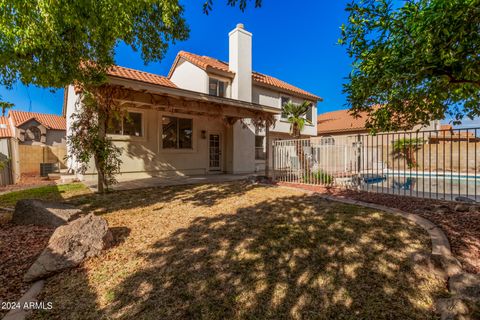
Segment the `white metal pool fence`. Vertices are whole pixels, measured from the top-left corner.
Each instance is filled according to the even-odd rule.
[[[276,181],[314,185],[337,186],[376,192],[449,200],[480,201],[480,176],[478,170],[480,166],[480,136],[480,128],[384,133],[373,135],[362,134],[360,135],[326,136],[307,139],[278,140],[273,143],[272,157],[273,165],[272,175]]]

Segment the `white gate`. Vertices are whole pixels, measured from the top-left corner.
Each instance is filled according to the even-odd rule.
[[[273,171],[275,180],[284,182],[297,183],[320,185],[337,185],[348,186],[355,185],[359,167],[359,149],[355,143],[348,145],[330,145],[322,144],[322,141],[317,139],[298,139],[294,140],[280,140],[274,142],[273,151]]]

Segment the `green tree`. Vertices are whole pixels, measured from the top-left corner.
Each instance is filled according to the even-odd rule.
[[[416,168],[418,165],[415,156],[416,151],[418,151],[423,143],[424,143],[423,139],[419,138],[401,138],[393,142],[392,152],[394,156],[399,159],[405,159],[408,168]]]
[[[395,6],[391,0],[354,0],[345,8],[349,14],[348,21],[342,28],[342,36],[339,42],[346,46],[348,54],[353,60],[353,69],[344,88],[348,103],[354,115],[366,110],[369,114],[368,127],[373,131],[390,131],[410,128],[416,124],[427,124],[430,120],[441,119],[449,114],[458,122],[465,117],[472,118],[480,115],[480,0],[422,0],[401,2],[401,6]]]
[[[290,133],[293,138],[297,139],[301,137],[301,132],[306,124],[311,122],[305,118],[308,111],[311,106],[311,103],[307,101],[302,102],[304,103],[298,104],[291,102],[285,103],[282,107],[282,116],[286,117],[287,120],[290,124]],[[303,142],[295,143],[295,148],[297,156],[299,163],[299,168],[303,173],[304,178],[310,176],[310,163],[308,158],[305,153],[304,148]]]
[[[115,64],[115,49],[120,43],[124,43],[135,51],[140,51],[144,63],[159,61],[164,57],[170,44],[188,39],[189,29],[184,18],[184,9],[178,0],[141,0],[137,1],[123,0],[52,1],[42,0],[23,1],[19,0],[0,0],[0,84],[10,88],[16,83],[52,88],[60,88],[74,83],[80,88],[86,111],[83,116],[79,110],[74,116],[73,134],[69,137],[72,156],[82,164],[80,170],[84,170],[93,155],[99,176],[98,189],[102,192],[104,185],[114,182],[114,173],[118,171],[120,151],[116,149],[106,137],[106,130],[109,119],[116,117],[119,113],[108,108],[111,104],[101,99],[99,93],[105,92],[106,71]],[[248,0],[228,0],[227,4],[245,9]],[[210,10],[213,2],[207,1],[209,5],[202,7],[206,13]],[[91,117],[85,119],[85,113]]]
[[[31,1],[3,0],[0,6],[0,79],[2,84],[8,87],[18,81],[28,85],[32,84],[42,87],[61,88],[74,82],[83,83],[98,83],[104,80],[106,70],[114,64],[115,47],[121,42],[140,52],[144,62],[159,61],[164,57],[170,43],[187,39],[189,31],[183,16],[184,8],[175,0],[143,0],[137,1],[119,0],[71,1],[57,1],[35,0]]]
[[[92,157],[98,173],[98,182],[97,187],[99,192],[102,193],[107,190],[109,185],[116,183],[115,174],[119,173],[121,162],[120,157],[122,150],[114,145],[111,139],[106,139],[106,132],[109,125],[116,120],[123,120],[125,111],[113,102],[113,97],[119,88],[106,85],[95,86],[95,85],[83,87],[76,102],[75,111],[72,115],[72,119],[71,132],[67,138],[67,142],[70,152],[69,157],[76,160],[79,165],[78,171],[83,174],[89,168]]]
[[[304,103],[298,104],[291,102],[284,104],[282,108],[282,112],[285,117],[290,124],[290,133],[293,138],[299,138],[304,127],[306,123],[311,124],[309,120],[305,117],[308,111],[311,106],[311,103],[307,101],[302,102]]]
[[[242,12],[246,9],[248,0],[227,0],[227,5],[234,7],[238,4],[240,9]],[[206,0],[203,5],[203,12],[208,15],[211,10],[212,10],[213,4],[213,0]],[[261,7],[262,3],[262,0],[255,0],[255,8]]]
[[[5,116],[6,111],[14,107],[14,104],[9,102],[3,101],[0,100],[0,107],[2,111],[2,116]],[[2,98],[0,95],[0,99]]]

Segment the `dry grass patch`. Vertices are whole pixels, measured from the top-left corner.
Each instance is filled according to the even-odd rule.
[[[117,245],[100,257],[88,261],[82,268],[53,277],[47,284],[41,300],[54,302],[54,310],[34,314],[36,318],[98,319],[102,318],[139,319],[226,319],[230,318],[247,319],[424,319],[435,318],[432,305],[436,296],[445,294],[445,283],[413,267],[409,256],[414,252],[429,252],[430,241],[426,233],[408,221],[382,212],[330,202],[291,189],[259,186],[238,182],[215,185],[185,186],[116,192],[103,197],[90,195],[70,199],[85,208],[104,214],[115,234]]]

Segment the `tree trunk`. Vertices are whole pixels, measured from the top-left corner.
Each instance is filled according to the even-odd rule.
[[[98,177],[98,192],[102,194],[104,194],[106,190],[106,188],[104,172],[103,168],[104,164],[103,160],[98,158],[99,157],[95,156],[95,164],[97,169]],[[98,137],[100,141],[104,142],[106,138],[106,120],[105,113],[104,115],[100,109],[99,111],[98,119],[99,123],[99,130]]]
[[[270,143],[270,129],[268,125],[268,123],[265,129],[265,141],[266,145],[265,164],[265,175],[268,179],[270,174],[269,169],[269,161]]]
[[[103,172],[101,168],[100,162],[96,155],[95,157],[94,155],[95,164],[97,171],[97,188],[99,193],[104,194],[105,192],[104,181],[104,177]]]

